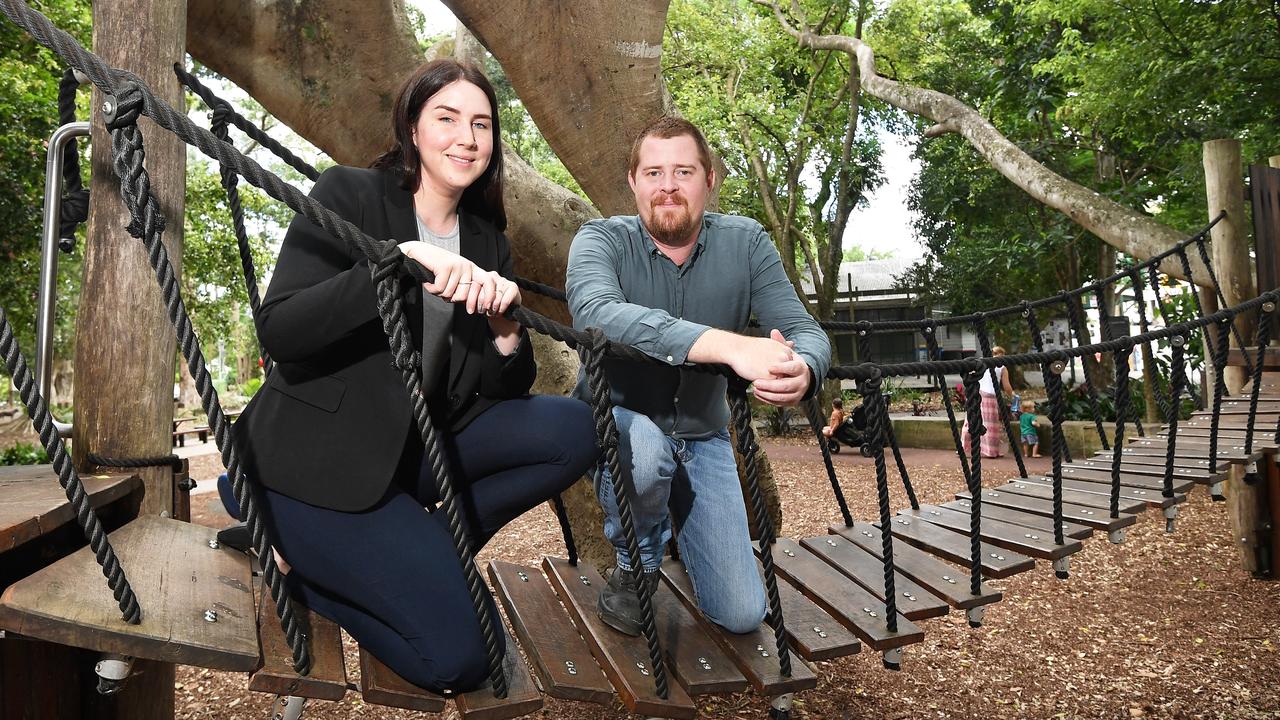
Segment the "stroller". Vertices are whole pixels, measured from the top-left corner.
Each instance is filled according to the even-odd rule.
[[[830,438],[826,438],[827,446],[830,453],[835,454],[840,453],[841,444],[860,448],[866,443],[866,412],[863,404],[855,408],[833,432]]]

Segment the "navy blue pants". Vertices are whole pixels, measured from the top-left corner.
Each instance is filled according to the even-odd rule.
[[[434,513],[423,507],[437,501],[426,460],[419,478],[401,478],[378,504],[365,512],[349,513],[313,506],[269,490],[262,491],[264,510],[280,551],[292,568],[287,580],[295,597],[314,611],[336,622],[377,658],[409,682],[432,691],[466,691],[482,685],[488,678],[488,666],[480,629],[443,510]],[[512,519],[570,487],[596,459],[594,427],[589,406],[572,398],[537,396],[500,402],[448,440],[455,485],[476,550]],[[494,619],[501,622],[489,593],[484,594]]]

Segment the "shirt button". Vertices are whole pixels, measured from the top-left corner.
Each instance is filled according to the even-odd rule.
[[[666,355],[666,360],[670,363],[674,363],[673,356],[669,355],[667,357]]]

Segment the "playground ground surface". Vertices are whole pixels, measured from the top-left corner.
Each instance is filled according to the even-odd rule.
[[[1070,581],[1058,581],[1043,562],[1030,572],[992,583],[1006,598],[988,611],[981,629],[970,629],[961,613],[922,622],[925,640],[905,650],[901,673],[886,672],[874,650],[818,665],[819,687],[797,695],[792,717],[800,719],[1035,718],[1204,718],[1243,720],[1280,717],[1280,583],[1252,580],[1239,567],[1224,503],[1212,503],[1205,488],[1197,488],[1181,512],[1175,534],[1168,535],[1157,511],[1147,511],[1120,546],[1095,535],[1072,560]],[[793,537],[820,534],[839,516],[818,452],[811,439],[775,438],[762,441],[779,480],[785,521],[780,534]],[[247,676],[181,666],[177,674],[177,718],[267,719],[272,698],[246,690]],[[560,546],[558,525],[549,509],[539,507],[512,523],[481,553],[481,562],[494,558],[534,565],[544,550]],[[906,459],[920,502],[942,502],[964,486],[954,452],[906,449]],[[854,518],[876,518],[873,462],[846,451],[834,458]],[[192,500],[194,522],[215,526],[230,523],[211,488],[220,468],[211,446],[191,449],[192,475],[201,482]],[[311,702],[304,717],[317,719],[426,717],[406,711],[364,704],[357,691],[338,702]],[[700,717],[722,720],[766,717],[767,701],[752,694],[700,697]],[[618,703],[613,708],[547,698],[543,711],[530,717],[584,720],[630,717]],[[987,486],[1017,474],[1012,457],[983,462]],[[348,677],[357,678],[356,647],[348,641]],[[899,482],[891,495],[894,509],[908,505]],[[1029,470],[1047,471],[1048,459],[1033,460]]]

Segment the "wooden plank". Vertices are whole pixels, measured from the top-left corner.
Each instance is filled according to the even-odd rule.
[[[837,534],[800,539],[800,543],[808,550],[857,583],[877,598],[883,601],[885,597],[883,562]],[[946,615],[949,611],[949,605],[895,569],[894,584],[899,612],[913,621]]]
[[[983,498],[996,497],[1006,493],[1023,495],[1050,500],[1053,498],[1052,487],[1050,483],[1033,483],[1020,480],[996,488],[983,490]],[[1073,489],[1063,488],[1062,497],[1064,502],[1105,510],[1109,508],[1109,501],[1107,497],[1099,498],[1096,493]],[[1122,497],[1119,502],[1119,512],[1124,513],[1140,513],[1148,507],[1148,502],[1141,500],[1127,500]]]
[[[1162,509],[1186,502],[1186,495],[1177,493],[1170,497],[1164,497],[1162,490],[1125,487],[1121,486],[1119,495],[1121,506],[1130,501],[1140,501],[1148,507]],[[1079,492],[1095,495],[1100,495],[1104,498],[1101,508],[1109,512],[1109,500],[1112,488],[1108,481],[1076,480],[1062,480],[1064,491]],[[1052,489],[1052,480],[1048,478],[1034,477],[1015,481],[1006,489],[1012,492],[1019,492],[1024,485],[1041,485]],[[1051,492],[1045,497],[1052,498]]]
[[[1153,480],[1160,485],[1164,476],[1164,467],[1126,461],[1122,452],[1120,471],[1122,481],[1127,480],[1132,487],[1148,487]],[[1226,473],[1215,474],[1208,471],[1207,466],[1194,468],[1179,467],[1175,464],[1172,474],[1173,481],[1184,481],[1197,484],[1207,484]],[[1111,458],[1085,458],[1063,467],[1064,475],[1073,474],[1080,470],[1105,473],[1109,480],[1111,471]],[[1073,473],[1066,473],[1069,468]]]
[[[585,564],[573,567],[564,559],[543,557],[543,570],[590,647],[596,659],[613,684],[624,704],[632,713],[673,718],[694,718],[696,709],[689,695],[669,672],[668,697],[664,699],[657,696],[650,666],[651,662],[644,637],[628,637],[607,626],[597,615],[596,604],[598,593],[605,583],[594,569]]]
[[[999,601],[1002,597],[1001,593],[981,585],[979,595],[971,595],[965,572],[944,562],[936,557],[905,542],[894,542],[893,550],[895,568],[956,608],[965,610]],[[856,521],[853,526],[847,527],[841,524],[832,524],[829,528],[829,533],[836,534],[857,545],[877,559],[882,559],[882,535],[880,529],[868,523]]]
[[[1107,511],[1100,508],[1081,506],[1063,502],[1062,507],[1064,520],[1068,519],[1091,527],[1109,532],[1136,524],[1137,516],[1129,513],[1122,513],[1118,518],[1109,518]],[[984,492],[983,499],[984,509],[996,506],[1011,508],[1024,512],[1041,515],[1051,519],[1053,512],[1051,500],[1014,494]],[[971,495],[965,490],[954,495],[964,508],[971,502]]]
[[[696,607],[688,608],[665,583],[658,583],[655,589],[653,600],[661,645],[665,652],[669,668],[691,696],[745,691],[750,687],[748,679],[715,640]]]
[[[1069,466],[1063,468],[1063,480],[1072,479],[1085,480],[1091,482],[1103,482],[1110,484],[1112,480],[1110,468],[1091,468],[1080,466]],[[1119,477],[1120,485],[1124,487],[1148,490],[1157,490],[1162,489],[1163,485],[1161,480],[1153,475],[1141,475],[1122,471]],[[1197,483],[1201,483],[1201,479],[1193,480],[1175,473],[1171,481],[1175,492],[1182,493],[1190,491]],[[1206,480],[1210,476],[1206,475],[1200,476]]]
[[[1061,545],[1054,544],[1051,533],[1042,534],[1038,531],[982,517],[980,525],[980,536],[987,542],[998,547],[1022,553],[1039,559],[1056,560],[1078,552],[1083,548],[1078,540],[1069,540]],[[922,505],[919,510],[907,508],[899,511],[899,515],[911,517],[962,533],[969,533],[971,515],[934,506]]]
[[[88,546],[10,586],[0,598],[0,628],[30,637],[76,647],[222,670],[252,671],[260,664],[249,560],[244,554],[224,548],[210,549],[216,530],[165,518],[144,515],[108,536],[143,610],[141,625],[126,624]],[[216,622],[205,621],[206,611],[216,611]]]
[[[897,633],[887,628],[883,602],[806,550],[793,540],[784,538],[777,541],[771,550],[776,571],[813,601],[855,633],[862,641],[877,650],[886,650],[922,641],[923,633],[916,625],[900,614],[897,618]]]
[[[0,466],[0,554],[46,534],[75,519],[75,513],[50,464],[26,466]],[[133,473],[108,473],[80,476],[91,507],[96,509],[120,499],[140,489],[142,485],[140,477]]]
[[[543,699],[527,667],[521,658],[516,642],[506,630],[505,626],[499,625],[505,639],[505,651],[503,659],[503,671],[506,681],[508,692],[505,698],[496,697],[489,682],[478,689],[456,696],[455,705],[462,718],[472,720],[509,720],[538,711],[543,707]]]
[[[927,522],[920,522],[898,516],[892,519],[890,530],[894,536],[945,559],[967,566],[970,562],[970,541],[967,535],[955,532]],[[991,578],[1002,578],[1033,569],[1035,563],[1032,558],[1017,552],[1000,548],[983,541],[980,546],[982,572]]]
[[[817,683],[816,675],[794,652],[790,653],[791,675],[782,675],[776,652],[777,643],[773,630],[765,623],[748,633],[731,633],[712,622],[699,610],[691,580],[681,564],[674,561],[664,561],[661,571],[666,582],[660,592],[678,600],[701,623],[703,628],[758,693],[769,697],[814,688]],[[783,610],[784,624],[789,622]]]
[[[1051,518],[1011,508],[984,503],[982,512],[984,520],[988,518],[1053,534],[1053,522]],[[1080,540],[1090,538],[1093,533],[1093,528],[1064,519],[1063,530],[1065,536]],[[941,508],[959,511],[967,515],[971,506],[967,501],[954,500],[940,505]]]
[[[544,577],[539,569],[522,567],[511,563],[494,560],[489,563],[488,572],[516,636],[519,640],[545,693],[557,698],[606,704],[612,703],[614,691]]]
[[[1135,468],[1142,467],[1153,468],[1162,476],[1166,460],[1164,454],[1154,455],[1137,453],[1125,448],[1122,461],[1123,466]],[[1192,470],[1213,475],[1210,471],[1208,459],[1179,458],[1174,456],[1174,469]],[[1109,451],[1098,451],[1090,460],[1096,463],[1109,463],[1111,456]],[[1225,467],[1216,475],[1225,476],[1227,469]]]
[[[432,713],[442,712],[447,704],[443,697],[417,687],[407,681],[394,672],[361,646],[359,654],[362,698],[369,704],[386,706]]]
[[[303,632],[309,638],[309,649],[312,665],[308,676],[299,675],[294,669],[291,650],[269,594],[262,596],[261,590],[257,622],[262,653],[263,665],[251,675],[248,686],[250,690],[278,695],[305,697],[322,700],[338,700],[344,697],[348,688],[340,630],[336,624],[298,603],[294,604],[295,613]]]
[[[861,649],[861,642],[842,624],[789,583],[784,581],[778,583],[778,587],[786,629],[790,644],[805,659],[811,661],[827,660],[859,653]]]

